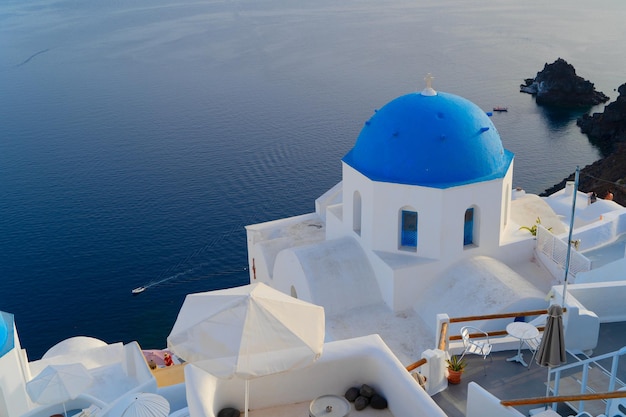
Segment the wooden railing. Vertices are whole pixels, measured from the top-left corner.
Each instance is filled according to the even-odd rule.
[[[546,397],[539,397],[510,400],[500,400],[501,405],[506,406],[540,405],[563,402],[572,402],[592,400],[604,400],[616,398],[626,398],[626,391],[609,392],[569,395],[565,395]],[[450,318],[448,322],[442,323],[440,337],[438,343],[438,350],[446,351],[447,340],[460,340],[462,336],[458,335],[448,336],[449,323],[460,323],[465,322],[528,316],[538,316],[543,314],[547,314],[547,310],[532,310],[523,312],[461,317],[455,318]],[[409,365],[406,368],[409,372],[427,363],[427,359],[422,359]],[[488,332],[488,336],[501,336],[507,334],[506,330]],[[469,337],[476,337],[483,336],[483,334],[473,334]],[[537,327],[541,332],[545,327]],[[565,313],[566,308],[562,309]]]
[[[534,316],[538,316],[543,314],[547,314],[547,310],[533,310],[521,312],[504,313],[488,315],[468,316],[448,319],[450,323],[458,323],[476,321],[521,317]],[[441,337],[439,341],[439,348],[445,350],[444,328],[447,327],[447,323],[443,323],[442,326]],[[487,332],[489,336],[502,336],[507,335],[506,330],[499,330],[497,331],[493,331]],[[451,335],[448,340],[461,340],[461,335]],[[470,334],[470,337],[477,337],[484,336],[484,334]],[[536,327],[540,331],[544,331],[544,326]],[[563,308],[563,312],[566,312],[567,308]],[[444,340],[444,344],[442,345],[442,339]],[[446,330],[445,334],[447,334],[447,329]]]
[[[486,315],[470,316],[454,318],[450,318],[448,322],[442,323],[440,336],[437,348],[445,352],[448,339],[449,340],[461,340],[461,335],[453,335],[448,338],[448,333],[449,323],[455,323],[496,319],[510,318],[530,316],[538,316],[543,314],[547,314],[547,310],[533,310],[529,311]],[[405,367],[408,372],[412,371],[421,366],[427,363],[427,359],[421,359]],[[500,330],[487,332],[489,336],[502,336],[507,335],[506,330]],[[484,336],[484,334],[470,334],[470,337],[479,337]],[[537,327],[539,331],[543,331],[545,327],[541,326],[542,327]],[[564,307],[563,312],[567,311]]]
[[[421,366],[427,363],[427,359],[423,358],[411,364],[406,367],[407,371],[411,372],[412,371]]]
[[[613,392],[589,393],[585,394],[565,395],[546,397],[539,397],[511,400],[502,400],[500,403],[504,406],[513,406],[536,405],[565,402],[573,402],[593,400],[604,400],[616,398],[626,398],[626,391],[615,391]],[[547,310],[534,310],[516,313],[510,313],[452,318],[448,319],[450,323],[456,323],[494,319],[511,318],[525,316],[535,316],[547,314]],[[448,323],[442,323],[440,340],[439,341],[439,349],[445,350],[448,330]],[[488,332],[488,336],[500,336],[508,334],[505,330],[500,331],[494,331]],[[454,335],[449,337],[449,340],[461,340],[461,335]],[[478,337],[483,336],[483,334],[473,334],[469,337]],[[542,326],[537,328],[541,331],[545,330]],[[565,313],[566,308],[562,309]]]
[[[502,400],[500,403],[504,406],[512,406],[533,405],[560,402],[571,402],[591,400],[599,400],[617,398],[626,398],[626,391],[615,391],[613,392],[608,392],[572,395],[565,395],[549,397],[540,397],[511,400]]]
[[[487,315],[470,316],[455,318],[450,318],[450,323],[455,323],[473,321],[477,321],[494,319],[509,318],[521,317],[528,316],[539,316],[537,315],[547,314],[547,309],[543,309],[541,310],[535,310],[520,312],[507,313],[503,313]],[[565,308],[563,311],[565,312]]]
[[[442,322],[440,337],[438,345],[438,349],[444,351],[446,350],[447,341],[448,335],[447,337],[449,324],[448,322]]]

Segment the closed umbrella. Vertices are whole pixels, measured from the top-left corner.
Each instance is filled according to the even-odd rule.
[[[55,404],[62,403],[66,417],[68,412],[65,409],[65,402],[74,399],[88,388],[94,380],[82,363],[74,363],[68,364],[48,365],[34,378],[26,384],[26,389],[31,399],[35,402],[41,404]]]
[[[248,414],[249,379],[307,366],[319,358],[323,350],[325,327],[324,311],[322,307],[292,297],[261,283],[221,290],[187,295],[167,342],[168,348],[179,357],[220,378],[242,377],[246,380],[245,403],[245,415]]]
[[[537,351],[536,362],[541,366],[550,368],[556,366],[566,363],[566,354],[564,334],[563,323],[563,308],[559,305],[554,304],[549,307],[546,325],[542,339]],[[548,371],[548,376],[546,392],[546,398],[549,394],[550,374]]]
[[[170,410],[170,405],[166,398],[153,393],[142,392],[140,393],[128,393],[118,399],[110,409],[103,411],[102,417],[168,417]]]

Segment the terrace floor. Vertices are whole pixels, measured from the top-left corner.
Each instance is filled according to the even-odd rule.
[[[256,410],[251,410],[249,413],[249,417],[296,417],[309,416],[309,409],[311,402],[310,401],[276,407],[267,408]],[[351,404],[350,416],[369,417],[394,417],[392,413],[388,409],[382,410],[377,410],[367,406],[366,408],[357,412],[354,408],[354,404]]]
[[[474,381],[499,399],[504,400],[539,397],[545,396],[548,370],[533,363],[529,370],[516,362],[507,362],[506,358],[510,357],[516,352],[508,351],[491,353],[492,361],[488,358],[485,363],[486,367],[486,376],[483,367],[483,359],[475,354],[466,356],[468,364],[460,385],[450,385],[447,390],[437,394],[432,397],[449,417],[465,417],[468,382]],[[626,322],[601,324],[598,345],[591,356],[597,356],[618,350],[626,345]],[[557,411],[562,416],[576,415],[574,411],[565,404],[559,404]],[[618,368],[618,378],[622,381],[626,380],[626,358],[623,358]],[[522,414],[529,415],[529,410],[538,408],[538,405],[516,407]],[[526,350],[524,354],[525,359],[529,362],[531,354]],[[576,359],[568,354],[568,363],[573,363]],[[603,367],[610,369],[610,363],[602,362]]]

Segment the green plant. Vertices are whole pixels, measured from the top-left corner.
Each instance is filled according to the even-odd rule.
[[[538,217],[537,216],[536,223],[536,224],[530,227],[526,226],[522,226],[518,229],[521,230],[528,230],[531,234],[532,236],[536,236],[537,234],[537,225],[541,224],[541,219]],[[548,232],[552,230],[551,226],[550,228],[547,228]]]
[[[463,371],[467,365],[465,360],[460,357],[456,355],[451,356],[447,361],[446,359],[448,369],[455,371]]]

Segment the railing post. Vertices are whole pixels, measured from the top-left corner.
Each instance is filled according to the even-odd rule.
[[[588,380],[589,364],[590,363],[585,363],[583,366],[582,378],[581,383],[581,394],[585,394],[586,389]],[[582,401],[579,401],[579,410],[580,412],[584,412],[584,401],[580,400]]]
[[[439,349],[443,350],[447,352],[449,348],[449,333],[447,329],[450,322],[450,319],[448,315],[444,313],[439,313],[436,317],[436,338],[434,346],[435,346]],[[440,342],[442,341],[442,337],[445,337],[445,345],[440,347]],[[446,322],[446,331],[442,330],[444,326],[442,325]]]
[[[446,389],[447,388],[446,365],[445,361],[446,357],[446,353],[444,351],[437,349],[428,349],[422,353],[422,358],[426,359],[427,363],[421,367],[422,375],[427,378],[426,385],[426,390],[429,395],[434,395]]]
[[[617,355],[613,356],[611,370],[611,374],[608,391],[615,391],[615,386],[620,354],[615,354]],[[608,416],[609,411],[611,407],[612,399],[608,399],[605,410],[605,414]],[[620,352],[621,354],[621,349]]]

